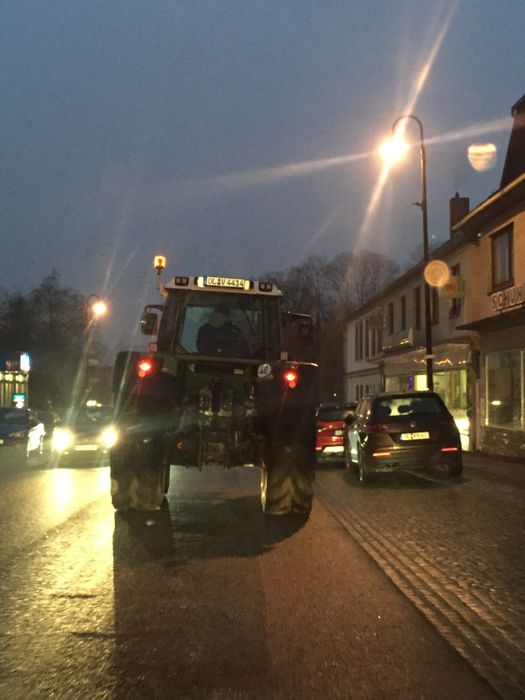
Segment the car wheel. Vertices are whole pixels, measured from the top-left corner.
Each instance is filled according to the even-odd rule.
[[[457,478],[461,477],[463,469],[463,465],[461,461],[457,463],[449,464],[448,469],[448,474],[449,478]]]

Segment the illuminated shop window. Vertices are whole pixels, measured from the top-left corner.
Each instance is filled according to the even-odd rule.
[[[512,430],[519,430],[525,428],[525,422],[523,413],[524,397],[524,375],[523,366],[525,352],[518,351],[498,352],[488,354],[486,358],[486,391],[487,395],[486,422],[488,426],[500,427]]]

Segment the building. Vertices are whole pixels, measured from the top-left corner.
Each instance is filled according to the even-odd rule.
[[[478,273],[472,283],[472,290],[477,296],[476,315],[459,328],[468,332],[475,331],[479,339],[480,363],[478,426],[480,448],[488,452],[525,458],[525,94],[512,109],[514,122],[503,172],[500,188],[455,225],[454,230],[465,236],[475,236],[478,242],[479,256]]]
[[[459,427],[464,449],[482,449],[488,452],[513,456],[525,456],[525,95],[512,109],[514,121],[500,188],[486,200],[469,212],[468,199],[456,195],[450,201],[451,236],[448,241],[432,252],[431,258],[445,262],[451,273],[450,283],[441,288],[433,287],[431,291],[431,316],[434,374],[434,387],[448,405]],[[344,358],[346,400],[356,400],[365,393],[385,390],[426,389],[426,378],[423,262],[406,272],[379,295],[354,312],[347,321]]]

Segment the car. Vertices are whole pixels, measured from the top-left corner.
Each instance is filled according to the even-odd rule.
[[[327,461],[334,460],[343,462],[344,458],[344,439],[345,419],[349,416],[353,416],[355,412],[356,402],[347,404],[322,404],[318,407],[316,415],[317,428],[316,445],[317,461]]]
[[[345,431],[345,463],[348,469],[356,468],[361,485],[366,483],[374,473],[405,469],[414,470],[423,470],[434,467],[445,467],[449,477],[460,477],[463,469],[461,439],[453,417],[438,394],[430,391],[412,391],[384,393],[364,397],[359,401],[354,418],[347,419]]]
[[[37,453],[42,453],[44,448],[45,428],[43,423],[32,410],[25,408],[18,408],[0,407],[0,447],[14,446],[23,448],[27,456]]]
[[[106,406],[81,406],[70,411],[67,419],[55,427],[52,438],[52,450],[56,458],[61,462],[96,461],[100,463],[102,459],[116,443],[118,439],[118,433],[113,424],[113,408]]]

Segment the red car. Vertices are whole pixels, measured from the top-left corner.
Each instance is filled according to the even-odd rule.
[[[321,404],[317,411],[317,428],[316,449],[318,460],[334,460],[344,462],[344,452],[345,418],[349,415],[353,415],[355,411],[356,403],[342,404]]]

